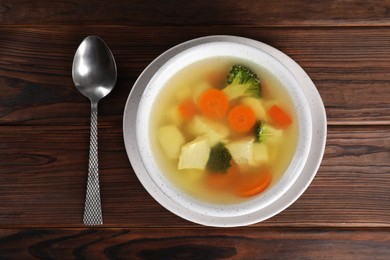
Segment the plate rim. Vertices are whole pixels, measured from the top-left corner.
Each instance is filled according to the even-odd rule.
[[[211,35],[190,40],[174,46],[161,54],[148,65],[140,75],[134,84],[130,92],[125,105],[123,117],[123,135],[127,156],[138,179],[149,194],[161,205],[174,214],[191,222],[207,226],[222,227],[233,227],[251,225],[265,220],[278,214],[296,201],[306,190],[316,175],[321,164],[325,149],[327,136],[327,122],[325,108],[323,102],[319,93],[313,82],[300,65],[284,53],[275,48],[257,40],[237,36],[225,35]],[[230,42],[243,44],[263,50],[278,59],[292,74],[301,85],[306,98],[309,104],[312,121],[312,143],[307,161],[302,170],[305,174],[301,174],[292,185],[289,190],[270,205],[249,214],[231,217],[217,217],[204,214],[195,213],[183,207],[165,195],[158,187],[147,173],[146,169],[138,152],[138,146],[135,131],[138,104],[146,86],[155,72],[172,57],[186,49],[209,42]],[[319,145],[314,152],[313,145],[316,137]]]

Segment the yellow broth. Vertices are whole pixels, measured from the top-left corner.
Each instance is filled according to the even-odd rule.
[[[259,166],[268,170],[272,176],[272,181],[270,187],[278,181],[289,165],[296,147],[298,135],[298,122],[292,101],[279,80],[264,68],[244,61],[225,57],[220,57],[200,61],[184,68],[174,75],[162,89],[153,105],[149,133],[154,157],[161,170],[176,188],[196,199],[210,203],[227,204],[232,204],[248,199],[240,197],[230,192],[212,189],[206,183],[206,175],[211,174],[207,170],[191,169],[178,170],[178,159],[169,159],[158,140],[158,129],[167,125],[176,125],[182,134],[186,144],[196,138],[191,131],[189,122],[180,118],[177,108],[182,101],[189,98],[193,99],[195,103],[198,97],[212,82],[211,87],[221,89],[226,86],[226,77],[233,64],[243,64],[254,72],[261,81],[262,91],[261,103],[266,111],[274,103],[289,113],[293,123],[287,128],[283,130],[281,135],[275,140],[264,142],[267,147],[269,160]],[[240,134],[230,130],[228,140],[238,140],[249,134]],[[241,102],[240,98],[231,102],[230,107]],[[213,75],[212,80],[209,75]]]

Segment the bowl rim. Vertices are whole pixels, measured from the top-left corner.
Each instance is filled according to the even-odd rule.
[[[163,53],[150,64],[139,77],[133,87],[130,93],[125,107],[123,125],[124,137],[126,150],[130,161],[139,180],[152,196],[163,206],[175,214],[190,221],[201,224],[211,226],[239,226],[251,224],[264,220],[278,213],[290,205],[302,194],[316,174],[322,158],[325,146],[326,138],[326,116],[324,107],[320,96],[312,81],[299,65],[283,53],[268,45],[251,39],[234,36],[217,35],[198,38],[178,45]],[[142,90],[150,77],[155,71],[169,60],[173,56],[190,47],[209,42],[218,42],[222,41],[230,41],[245,44],[271,52],[287,66],[293,69],[300,82],[304,83],[306,94],[304,95],[309,95],[309,104],[311,108],[311,115],[315,110],[316,120],[316,124],[313,124],[312,132],[316,135],[318,146],[310,155],[311,158],[305,164],[305,175],[301,177],[298,184],[294,183],[287,193],[277,200],[275,205],[266,207],[260,211],[254,212],[244,216],[223,218],[210,216],[203,214],[190,214],[178,204],[172,201],[162,201],[157,187],[151,187],[150,181],[145,174],[145,169],[137,149],[134,132],[129,130],[130,126],[135,124],[134,114],[137,110],[138,103]],[[313,144],[310,149],[313,150]]]
[[[261,209],[270,204],[284,194],[293,184],[302,170],[309,154],[312,128],[310,111],[306,98],[303,93],[298,82],[290,71],[272,55],[252,46],[229,42],[212,42],[198,45],[187,49],[174,56],[157,70],[146,86],[141,98],[137,115],[136,133],[141,156],[144,166],[154,182],[168,198],[201,214],[206,211],[208,215],[223,217],[245,215]],[[173,76],[184,68],[202,60],[225,57],[241,59],[244,63],[249,62],[255,66],[263,66],[280,80],[293,102],[298,118],[298,142],[292,158],[285,172],[276,182],[263,193],[238,203],[224,205],[208,203],[194,198],[173,185],[163,172],[156,161],[149,136],[150,122],[150,116],[153,112],[154,104],[169,81]]]

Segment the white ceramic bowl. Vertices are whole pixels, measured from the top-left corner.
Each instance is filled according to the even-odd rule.
[[[148,81],[142,84],[144,89],[133,89],[125,109],[124,126],[125,143],[129,158],[138,177],[145,188],[158,202],[172,212],[188,220],[205,225],[214,226],[239,226],[254,223],[266,218],[256,218],[259,212],[266,211],[270,208],[289,192],[296,181],[302,174],[308,159],[312,144],[313,124],[311,109],[306,95],[301,84],[292,71],[279,59],[264,49],[234,41],[211,41],[190,46],[186,46],[182,50],[175,48],[170,50],[171,54],[163,60],[165,53],[158,58],[146,69],[144,73],[150,73]],[[247,201],[231,205],[219,205],[206,203],[192,198],[174,186],[161,171],[153,155],[149,138],[149,120],[153,105],[168,80],[181,69],[195,62],[205,59],[222,56],[243,59],[260,66],[264,67],[280,80],[292,99],[297,113],[298,123],[298,142],[296,151],[287,170],[277,182],[265,192]],[[283,204],[275,209],[269,216],[276,214],[289,205]],[[127,131],[135,131],[135,135],[126,136]],[[142,80],[143,74],[133,87],[140,86],[138,81]],[[133,106],[137,109],[130,114],[129,109]],[[310,181],[314,177],[315,172],[310,174]],[[298,197],[308,185],[299,191]],[[158,67],[151,71],[153,64]]]

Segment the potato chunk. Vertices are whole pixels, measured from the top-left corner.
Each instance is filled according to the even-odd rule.
[[[267,163],[269,160],[269,154],[268,149],[266,144],[262,143],[253,143],[253,161],[250,163],[255,166],[256,166]]]
[[[231,142],[226,145],[227,150],[228,149],[234,160],[238,165],[243,164],[247,165],[251,163],[253,160],[253,145],[254,139],[252,138],[247,138]]]
[[[167,156],[171,159],[175,159],[179,158],[181,147],[185,142],[185,138],[184,137],[180,131],[177,126],[173,125],[162,126],[158,131],[158,140],[160,144]]]
[[[209,157],[210,151],[210,146],[207,137],[203,136],[198,138],[182,146],[180,155],[178,168],[181,169],[201,169],[201,170],[205,169]]]
[[[210,146],[214,146],[216,144],[229,136],[229,130],[224,124],[217,122],[212,121],[200,116],[195,116],[189,124],[188,127],[188,132],[192,134],[194,136],[198,136],[203,135],[207,137],[210,144]]]

